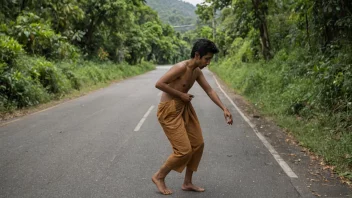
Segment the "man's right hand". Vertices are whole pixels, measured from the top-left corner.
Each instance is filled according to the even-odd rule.
[[[183,93],[180,98],[182,98],[180,99],[185,102],[189,102],[193,99],[191,98],[194,98],[194,95],[186,93]]]

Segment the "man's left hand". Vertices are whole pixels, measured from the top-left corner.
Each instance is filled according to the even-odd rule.
[[[228,109],[225,108],[224,110],[224,114],[225,120],[227,123],[227,124],[232,125],[233,121],[232,116]]]

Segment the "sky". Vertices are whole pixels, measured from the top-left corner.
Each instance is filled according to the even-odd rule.
[[[203,2],[203,0],[184,0],[182,1],[188,2],[194,5],[198,4],[199,3]]]

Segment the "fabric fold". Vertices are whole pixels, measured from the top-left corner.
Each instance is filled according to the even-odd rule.
[[[184,169],[186,167],[190,168],[193,171],[197,171],[199,163],[201,159],[203,151],[204,146],[204,142],[199,122],[197,116],[193,107],[190,102],[184,102],[180,99],[174,99],[164,102],[160,102],[158,106],[157,114],[158,120],[162,127],[173,149],[173,152],[168,158],[164,165],[171,169],[181,173]]]

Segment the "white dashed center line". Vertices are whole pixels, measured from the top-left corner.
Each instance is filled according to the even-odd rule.
[[[135,127],[134,131],[139,131],[142,125],[149,114],[154,107],[154,105],[152,105],[145,114],[136,127]]]

